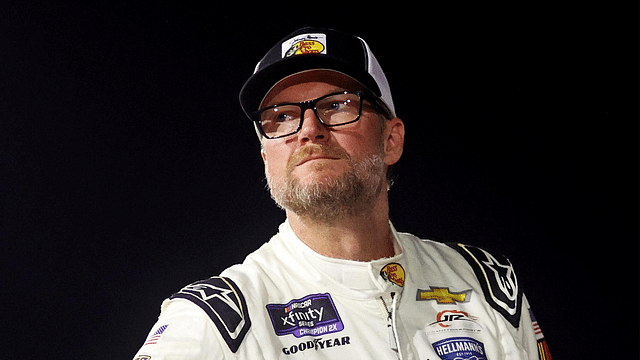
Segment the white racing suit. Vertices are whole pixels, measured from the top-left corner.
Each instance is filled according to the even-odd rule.
[[[271,240],[246,258],[242,264],[229,267],[218,276],[186,286],[163,303],[161,314],[134,360],[187,359],[359,359],[412,359],[447,360],[550,359],[547,346],[520,287],[510,262],[504,257],[476,247],[421,240],[410,234],[396,232],[392,226],[396,256],[369,262],[359,262],[329,258],[318,254],[305,245],[285,221]]]

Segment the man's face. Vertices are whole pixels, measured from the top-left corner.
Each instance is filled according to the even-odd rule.
[[[397,160],[386,157],[384,139],[387,125],[371,107],[364,106],[360,120],[354,123],[331,128],[323,125],[310,109],[305,112],[302,127],[298,133],[279,139],[264,139],[262,154],[265,165],[265,172],[272,196],[280,206],[299,215],[327,221],[343,216],[357,213],[371,206],[386,184],[385,169]],[[289,102],[301,102],[344,90],[361,90],[361,85],[348,77],[330,71],[317,71],[293,76],[282,81],[270,91],[262,103],[262,107]]]

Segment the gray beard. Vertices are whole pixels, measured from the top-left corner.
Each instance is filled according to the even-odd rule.
[[[301,217],[324,223],[333,223],[338,220],[357,216],[372,211],[376,200],[385,184],[384,160],[381,155],[376,154],[357,163],[350,161],[350,168],[345,173],[338,177],[316,181],[303,186],[289,171],[285,177],[274,177],[267,175],[267,184],[272,197],[280,208],[289,210]]]

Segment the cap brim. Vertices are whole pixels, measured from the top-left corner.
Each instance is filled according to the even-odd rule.
[[[240,102],[245,113],[249,114],[258,109],[262,100],[270,89],[281,80],[291,75],[308,70],[321,69],[334,70],[353,78],[365,86],[377,96],[381,96],[381,92],[377,84],[370,74],[363,70],[355,70],[353,66],[333,57],[322,54],[315,54],[311,56],[295,56],[290,58],[286,58],[270,66],[251,76],[240,91]]]

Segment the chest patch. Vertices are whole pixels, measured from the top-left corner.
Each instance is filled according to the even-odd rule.
[[[446,360],[487,360],[485,353],[484,344],[481,342],[472,338],[464,337],[457,337],[443,340],[433,343],[433,348],[441,359]]]
[[[405,273],[404,269],[401,264],[395,263],[391,263],[386,265],[382,268],[380,272],[380,276],[384,279],[398,286],[403,287],[405,282]]]
[[[299,299],[294,299],[285,304],[267,304],[266,308],[277,336],[282,336],[292,334],[297,338],[305,336],[320,336],[326,334],[338,332],[344,330],[344,325],[329,293],[323,294],[312,294]]]

